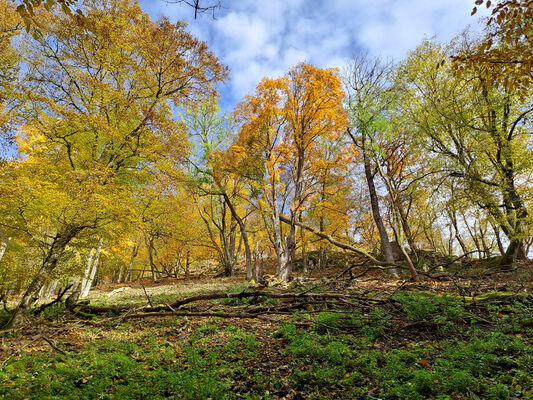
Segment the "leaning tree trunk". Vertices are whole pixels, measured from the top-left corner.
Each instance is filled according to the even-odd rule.
[[[66,247],[70,242],[84,227],[76,226],[67,226],[61,231],[56,234],[40,269],[28,287],[21,300],[20,304],[14,312],[7,326],[17,326],[23,323],[26,318],[29,314],[32,306],[37,300],[40,291],[49,276],[55,269],[60,258],[63,254]]]
[[[372,213],[374,220],[380,236],[381,248],[381,252],[385,257],[385,261],[388,263],[394,264],[394,257],[392,247],[389,241],[388,235],[381,216],[376,188],[375,189],[374,176],[372,173],[370,161],[364,137],[363,135],[363,155],[365,175],[369,191]],[[394,276],[398,276],[396,269],[390,269],[389,272]]]
[[[243,220],[238,214],[231,201],[229,197],[225,191],[223,191],[223,196],[233,217],[237,222],[239,226],[241,234],[245,249],[246,269],[246,274],[247,280],[251,280],[253,276],[252,259],[252,254],[245,225]],[[253,277],[256,279],[258,277]]]

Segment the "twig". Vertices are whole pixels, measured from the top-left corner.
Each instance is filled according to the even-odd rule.
[[[150,306],[150,307],[154,307],[153,306],[151,299],[146,290],[145,286],[141,283],[142,288]]]
[[[35,312],[35,315],[39,315],[41,313],[47,308],[55,304],[60,302],[62,298],[65,294],[73,285],[71,284],[61,291],[62,290],[60,290],[57,296],[54,300],[49,303],[44,304],[39,307]]]
[[[46,342],[56,351],[64,355],[68,354],[67,353],[55,345],[54,345],[52,341],[44,336],[41,336],[42,339]]]

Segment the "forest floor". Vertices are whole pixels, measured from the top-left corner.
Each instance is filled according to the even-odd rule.
[[[190,279],[127,285],[106,285],[91,292],[89,305],[69,311],[62,305],[50,307],[21,329],[0,332],[0,398],[17,399],[383,399],[533,399],[533,306],[532,269],[531,265],[504,274],[489,270],[475,275],[441,274],[438,279],[427,279],[418,284],[386,278],[377,273],[354,279],[300,279],[289,287],[252,288],[242,277]],[[333,270],[321,275],[335,276],[339,271]]]

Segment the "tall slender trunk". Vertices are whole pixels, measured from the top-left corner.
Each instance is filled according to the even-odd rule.
[[[525,240],[524,245],[524,257],[527,259],[530,250],[533,244],[533,236],[532,236]]]
[[[492,252],[491,249],[492,245],[490,246],[488,245],[485,236],[486,236],[487,228],[485,223],[485,228],[484,230],[480,222],[479,227],[480,237],[480,241],[484,252],[484,256],[486,259],[490,257]]]
[[[139,246],[136,242],[133,246],[129,264],[128,271],[125,281],[128,282],[132,280],[134,261],[138,253],[139,247]]]
[[[121,263],[119,267],[118,275],[117,279],[117,283],[122,283],[123,279],[124,269],[125,271],[125,265],[124,265]]]
[[[491,226],[494,232],[495,237],[499,252],[500,252],[500,255],[504,255],[505,253],[505,249],[502,242],[500,234],[500,230],[497,226],[497,225],[492,222],[491,221]]]
[[[87,261],[87,265],[85,269],[84,274],[81,280],[81,293],[85,293],[85,287],[87,286],[87,282],[88,282],[92,271],[94,254],[96,250],[93,246],[90,250]]]
[[[278,207],[278,198],[274,178],[272,178],[272,212],[271,214],[272,220],[273,238],[274,246],[278,261],[276,270],[276,274],[280,280],[288,281],[290,276],[290,267],[288,264],[289,258],[287,252],[286,245],[283,241],[280,223],[280,213]]]
[[[259,249],[259,242],[255,240],[254,241],[254,250],[253,254],[254,264],[254,278],[256,282],[262,282],[263,278],[263,258],[262,251],[260,254]]]
[[[475,221],[474,224],[474,229],[473,231],[468,223],[466,217],[463,212],[463,217],[464,223],[471,238],[477,251],[479,259],[480,258],[482,258],[483,252],[476,234],[475,233]]]
[[[450,209],[452,210],[448,210],[448,216],[449,216],[453,226],[455,233],[455,237],[457,240],[460,246],[464,256],[466,254],[469,252],[467,247],[465,243],[460,234],[459,228],[458,227],[457,216],[455,208]]]
[[[301,243],[302,263],[302,269],[304,274],[307,274],[308,270],[308,264],[306,248],[305,234],[305,230],[301,228],[300,232],[301,238]],[[300,215],[300,221],[302,220],[301,216],[301,212]]]
[[[374,181],[374,175],[372,171],[366,140],[366,135],[363,134],[362,146],[365,175],[369,191],[372,213],[374,220],[380,236],[381,246],[381,251],[384,256],[387,263],[395,263],[392,247],[390,244],[387,232],[382,219],[379,207],[379,202]],[[392,276],[398,276],[396,269],[390,269],[389,271]]]
[[[324,245],[322,239],[319,243],[319,254],[317,266],[317,270],[321,270],[326,267],[326,261]],[[322,208],[320,213],[319,224],[319,228],[320,232],[324,232],[325,230],[324,212]],[[325,196],[326,182],[325,177],[322,183],[321,203],[325,202]]]
[[[303,180],[303,176],[305,157],[305,153],[303,145],[301,143],[298,147],[297,157],[295,189],[294,194],[293,206],[291,210],[291,217],[289,229],[289,234],[286,238],[286,246],[287,260],[283,269],[280,273],[279,277],[282,281],[287,282],[292,278],[292,273],[296,252],[296,238],[297,224],[299,221],[300,210],[303,205],[303,188],[304,184]]]
[[[399,197],[398,192],[394,188],[392,183],[389,177],[385,172],[379,163],[377,161],[378,170],[386,186],[388,192],[391,205],[396,210],[399,222],[400,222],[402,230],[408,243],[412,253],[416,256],[417,250],[407,216],[407,212],[405,210]]]
[[[229,197],[225,191],[223,191],[223,196],[225,201],[228,206],[233,217],[237,222],[239,226],[241,234],[245,249],[246,275],[248,281],[253,278],[258,279],[252,275],[254,275],[252,265],[252,254],[244,221],[238,214],[234,206]]]
[[[67,225],[61,231],[56,234],[40,269],[28,287],[19,304],[8,323],[8,326],[17,326],[23,323],[30,312],[32,305],[37,301],[39,292],[49,276],[55,269],[60,258],[63,254],[67,246],[73,238],[83,230],[83,226]]]
[[[154,256],[154,237],[151,233],[149,238],[146,242],[146,246],[148,251],[149,261],[152,277],[153,282],[157,282],[158,277],[157,274],[157,269],[155,265]]]
[[[6,240],[2,240],[0,246],[0,261],[1,261],[4,255],[7,248],[8,243],[11,239],[11,237],[10,237]]]
[[[189,277],[190,259],[190,251],[191,250],[187,249],[186,256],[185,274],[185,279],[188,279]]]
[[[89,257],[89,262],[91,263],[89,271],[84,284],[82,285],[79,298],[83,299],[87,297],[93,284],[94,280],[98,267],[99,260],[102,248],[103,242],[102,236],[99,240],[96,250],[94,253],[94,257]]]

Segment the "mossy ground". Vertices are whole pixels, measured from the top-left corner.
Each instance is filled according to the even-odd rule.
[[[388,301],[378,306],[353,307],[349,310],[321,310],[304,309],[291,314],[248,319],[191,317],[164,317],[127,321],[115,316],[91,321],[78,320],[60,307],[50,309],[23,330],[3,332],[0,359],[0,398],[17,399],[277,399],[533,399],[533,301],[530,294],[486,290],[474,299],[433,290],[409,288],[381,293]],[[228,299],[224,302],[205,302],[202,307],[233,310],[249,307],[249,300]],[[244,287],[241,282],[220,289],[238,292]],[[275,306],[278,300],[264,299],[261,306]],[[201,284],[196,291],[203,292]]]

